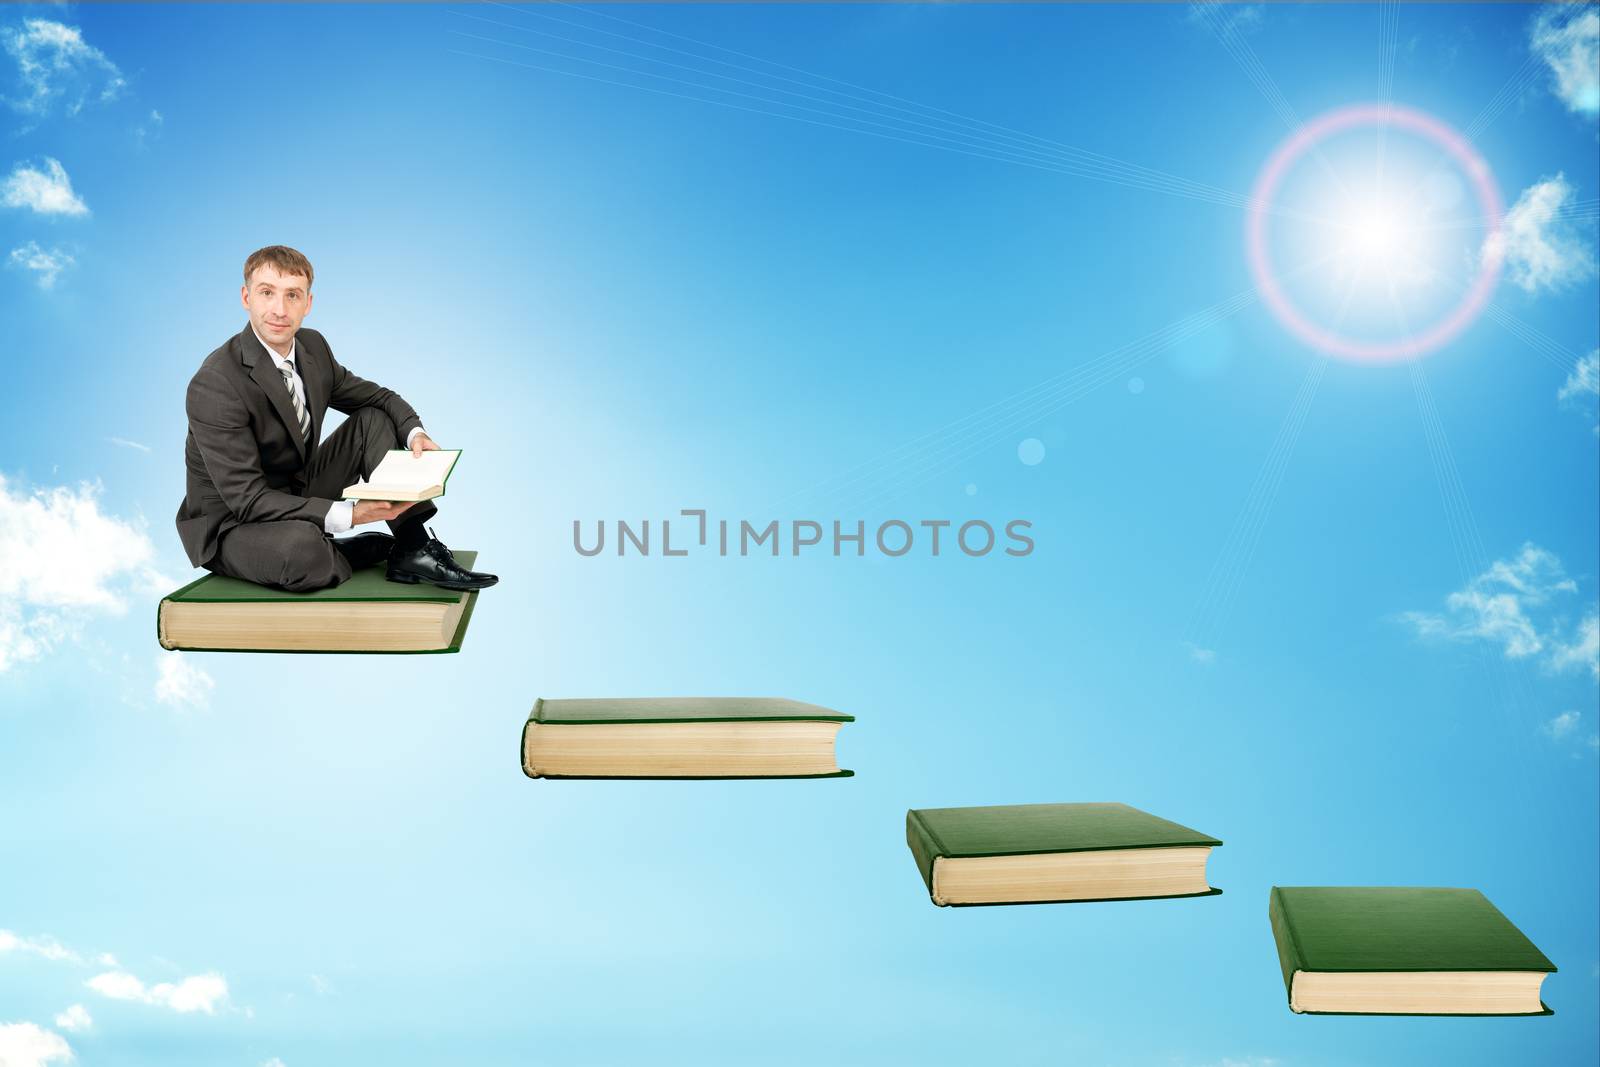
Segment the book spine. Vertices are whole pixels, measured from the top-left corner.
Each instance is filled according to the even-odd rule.
[[[915,810],[908,810],[906,821],[906,834],[908,846],[912,852],[931,899],[933,892],[933,866],[935,861],[944,851],[940,846],[932,833]]]
[[[532,763],[530,742],[532,729],[542,721],[542,710],[544,701],[542,697],[537,699],[532,711],[522,730],[520,749],[520,759],[524,773],[529,777],[537,779],[541,776]]]
[[[527,777],[537,779],[542,776],[532,762],[531,736],[532,732],[539,724],[531,717],[525,723],[522,731],[519,756],[523,771]]]
[[[1279,957],[1287,997],[1293,1009],[1293,979],[1296,972],[1304,969],[1303,960],[1294,937],[1281,892],[1277,887],[1272,887],[1269,899],[1269,917]]]
[[[176,646],[170,642],[166,627],[166,615],[169,598],[163,598],[158,605],[157,627],[158,637],[158,643],[166,650],[175,650]]]

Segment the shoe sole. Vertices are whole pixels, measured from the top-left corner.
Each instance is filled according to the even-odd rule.
[[[386,574],[386,580],[402,584],[431,584],[437,587],[453,591],[477,591],[497,584],[498,579],[484,583],[461,583],[426,579],[406,574]]]

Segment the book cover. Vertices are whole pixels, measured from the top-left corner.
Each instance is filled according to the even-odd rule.
[[[1273,887],[1269,897],[1269,913],[1287,994],[1292,995],[1294,974],[1299,971],[1326,972],[1556,972],[1556,966],[1477,889],[1420,887]],[[1547,1007],[1540,1014],[1552,1014]]]
[[[933,867],[936,859],[1040,854],[1124,849],[1221,846],[1223,841],[1122,803],[1069,803],[914,809],[907,811],[906,826],[907,841],[931,897],[933,890]],[[1214,888],[1191,896],[1219,895],[1222,890]]]
[[[583,724],[768,721],[818,721],[851,722],[855,717],[820,706],[781,698],[699,697],[668,698],[566,699],[547,700],[539,697],[529,718],[529,722]]]
[[[523,728],[520,748],[524,773],[535,778],[564,778],[588,776],[536,774],[526,761],[529,729],[536,725],[606,725],[761,722],[854,722],[854,716],[813,704],[781,698],[727,697],[669,697],[665,698],[588,698],[554,699],[538,698]],[[673,780],[719,780],[758,777],[787,778],[852,777],[852,770],[840,770],[834,773],[815,775],[715,776],[697,775],[671,776]],[[652,780],[664,776],[628,775],[623,777]]]

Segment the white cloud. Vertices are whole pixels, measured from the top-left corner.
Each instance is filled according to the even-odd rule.
[[[189,976],[176,981],[147,984],[135,975],[121,969],[115,957],[109,953],[84,954],[73,950],[48,937],[23,937],[9,930],[0,930],[0,959],[8,953],[25,953],[82,967],[92,963],[111,968],[94,975],[83,983],[86,987],[110,999],[136,1002],[166,1008],[178,1014],[214,1014],[230,1001],[226,979],[216,971]],[[55,1016],[55,1026],[68,1032],[81,1032],[93,1028],[93,1019],[85,1005],[75,1003]],[[0,1026],[0,1067],[11,1067],[4,1041],[5,1027]]]
[[[60,248],[45,249],[36,242],[31,240],[25,244],[14,249],[9,254],[8,263],[10,267],[35,272],[40,288],[48,290],[52,288],[60,272],[76,263],[74,257]]]
[[[0,559],[8,562],[0,571],[0,674],[18,662],[35,660],[75,634],[84,619],[93,614],[122,614],[128,608],[128,592],[152,593],[169,584],[152,568],[155,548],[140,525],[101,512],[98,486],[87,484],[30,491],[12,487],[0,475]]]
[[[59,487],[27,493],[11,490],[0,475],[0,559],[27,562],[27,567],[14,565],[0,572],[0,591],[30,604],[49,607],[87,607],[121,611],[124,604],[111,584],[117,577],[144,568],[153,555],[153,546],[141,528],[100,512],[98,486],[82,484],[76,488]]]
[[[159,702],[180,708],[187,707],[202,708],[207,706],[215,683],[207,672],[191,663],[180,654],[171,652],[158,654],[157,664],[158,675],[153,694]]]
[[[1216,654],[1214,649],[1204,648],[1192,642],[1184,642],[1191,660],[1196,663],[1209,666],[1215,662]]]
[[[1485,242],[1481,253],[1485,263],[1500,263],[1512,282],[1528,292],[1559,289],[1588,277],[1595,269],[1595,261],[1588,242],[1577,235],[1575,223],[1557,215],[1574,191],[1562,172],[1545,178],[1524,190],[1503,220],[1501,228]]]
[[[9,930],[0,929],[0,956],[12,952],[34,955],[50,961],[79,963],[83,961],[79,954],[62,945],[53,938],[47,937],[22,937]]]
[[[327,995],[331,990],[331,983],[323,976],[319,974],[312,974],[309,979],[314,991],[319,995]]]
[[[0,30],[0,43],[15,62],[22,96],[6,97],[6,102],[22,113],[43,117],[59,101],[68,115],[75,115],[90,103],[111,101],[121,94],[127,84],[118,67],[101,51],[86,42],[79,28],[50,19],[26,19],[21,26]]]
[[[1529,32],[1530,49],[1542,60],[1555,76],[1554,92],[1571,111],[1590,116],[1600,113],[1600,11],[1594,4],[1560,3],[1544,7],[1530,23]]]
[[[1261,4],[1247,4],[1221,3],[1216,0],[1201,0],[1188,6],[1187,17],[1188,22],[1201,24],[1224,37],[1236,37],[1259,30],[1262,24],[1263,12]]]
[[[1553,585],[1571,586],[1570,582],[1557,577],[1560,572],[1559,560],[1546,551],[1530,544],[1512,561],[1496,561],[1487,572],[1472,581],[1466,589],[1450,594],[1446,602],[1450,610],[1446,615],[1419,616],[1415,621],[1428,636],[1475,637],[1502,644],[1508,658],[1523,658],[1540,652],[1544,646],[1537,628],[1524,610],[1528,604],[1545,602]]]
[[[82,1004],[74,1004],[56,1016],[54,1022],[57,1027],[68,1032],[75,1032],[84,1031],[92,1028],[93,1024],[90,1014]]]
[[[1558,556],[1530,542],[1512,559],[1496,561],[1464,589],[1448,595],[1444,612],[1405,612],[1401,617],[1423,637],[1456,640],[1482,640],[1500,646],[1508,659],[1541,658],[1546,667],[1557,672],[1585,666],[1600,680],[1600,618],[1593,614],[1586,616],[1571,637],[1563,636],[1568,626],[1553,604],[1577,593],[1577,583],[1567,577]]]
[[[73,1053],[66,1040],[59,1035],[30,1022],[0,1024],[0,1064],[4,1067],[45,1067],[50,1064],[72,1062]]]
[[[1583,720],[1582,714],[1577,711],[1565,711],[1553,717],[1541,726],[1541,732],[1554,741],[1563,744],[1570,743],[1591,751],[1600,752],[1600,734],[1590,729],[1586,738],[1580,740],[1580,730]],[[1581,758],[1581,751],[1572,751],[1573,758]]]
[[[1546,723],[1542,730],[1551,738],[1559,740],[1569,736],[1577,730],[1581,720],[1581,713],[1574,711],[1567,711],[1557,715]]]
[[[134,133],[137,144],[141,147],[145,145],[147,140],[155,139],[159,135],[164,124],[164,118],[158,110],[151,109],[146,118],[139,123],[134,129]]]
[[[1558,392],[1558,400],[1562,405],[1586,411],[1596,418],[1595,433],[1600,436],[1600,348],[1585,356],[1581,357]]]
[[[42,169],[26,162],[18,162],[0,189],[0,203],[12,208],[28,208],[40,214],[53,215],[84,216],[90,213],[86,204],[72,189],[70,179],[61,163],[54,158],[44,157]]]
[[[282,1059],[274,1056],[262,1063],[261,1067],[287,1067]]]
[[[94,976],[85,983],[87,987],[111,999],[130,1001],[165,1007],[181,1014],[200,1012],[208,1015],[215,1014],[217,1007],[228,1000],[227,984],[223,976],[214,972],[184,978],[175,983],[164,982],[147,987],[139,978],[127,972],[113,971]]]
[[[1587,666],[1596,680],[1600,682],[1600,615],[1590,615],[1581,622],[1573,639],[1565,642],[1558,640],[1552,642],[1550,664],[1556,671]]]
[[[1581,358],[1558,393],[1558,399],[1563,402],[1600,395],[1600,349],[1598,349]]]
[[[108,442],[121,447],[140,451],[145,453],[149,453],[153,450],[149,446],[139,442],[128,439],[113,436],[106,439]]]

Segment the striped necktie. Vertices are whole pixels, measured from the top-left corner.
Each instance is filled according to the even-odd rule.
[[[279,368],[289,392],[303,441],[309,443],[311,427],[309,416],[294,383],[295,363],[290,359],[285,365]]]

